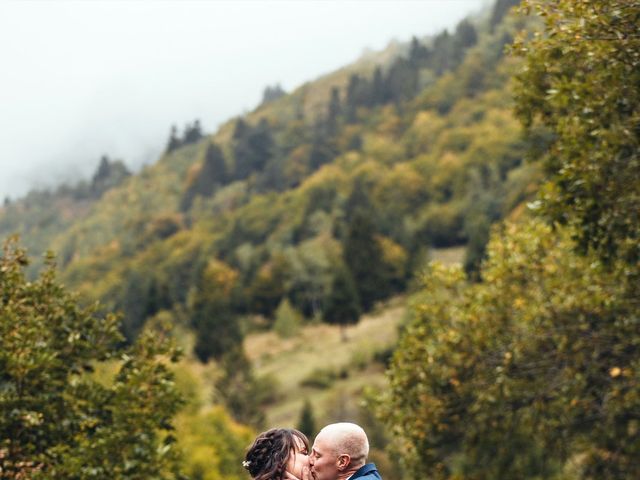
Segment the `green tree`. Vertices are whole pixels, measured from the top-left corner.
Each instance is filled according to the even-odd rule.
[[[596,248],[605,259],[623,255],[632,265],[640,259],[640,133],[638,126],[640,105],[640,39],[638,35],[640,5],[637,1],[611,0],[601,2],[565,0],[551,3],[535,1],[524,2],[525,7],[539,13],[544,20],[546,34],[526,43],[521,38],[513,48],[524,57],[526,67],[518,77],[516,94],[518,114],[530,130],[542,125],[555,134],[544,163],[551,177],[540,198],[543,209],[553,220],[575,226],[582,250]]]
[[[456,58],[454,54],[454,40],[446,29],[434,38],[432,47],[433,53],[430,59],[429,66],[435,71],[437,75],[440,75],[446,71],[451,69]]]
[[[293,308],[290,302],[286,297],[280,303],[275,312],[275,320],[273,328],[280,338],[289,338],[296,335],[299,331],[301,324],[301,314]]]
[[[253,278],[248,293],[250,306],[253,312],[271,317],[280,303],[286,292],[286,285],[291,272],[286,258],[279,254],[262,266]]]
[[[313,407],[311,403],[308,399],[305,399],[300,414],[299,420],[296,428],[303,433],[310,439],[314,437],[317,432],[317,427],[315,417],[313,411]]]
[[[495,27],[499,25],[504,17],[509,11],[513,7],[520,4],[520,0],[496,0],[493,6],[489,22],[491,31],[495,30]]]
[[[95,197],[99,197],[106,191],[122,183],[131,174],[122,161],[117,160],[113,161],[109,159],[105,154],[101,158],[99,165],[92,179],[91,186],[91,191]]]
[[[475,28],[472,23],[465,19],[457,25],[454,35],[454,43],[456,58],[458,62],[462,61],[466,50],[477,43],[478,36]]]
[[[420,41],[414,36],[411,41],[410,45],[409,56],[409,61],[414,68],[418,69],[424,65],[429,56],[430,52],[426,46],[422,45]]]
[[[170,135],[166,148],[166,153],[170,153],[181,146],[181,141],[178,137],[177,132],[177,127],[173,124],[170,131]]]
[[[327,120],[326,121],[327,125],[326,129],[329,136],[333,136],[337,133],[338,127],[339,118],[342,112],[342,107],[340,97],[340,93],[338,87],[332,87],[330,100],[328,106]]]
[[[356,324],[359,320],[361,312],[358,294],[354,281],[348,269],[344,268],[339,268],[335,275],[330,293],[326,301],[323,315],[324,319],[327,323],[339,325],[341,329],[343,340],[346,340],[346,326]]]
[[[385,100],[397,103],[411,99],[416,94],[418,82],[418,74],[417,70],[410,60],[403,58],[398,58],[392,65],[387,73],[385,80]]]
[[[578,478],[635,478],[640,472],[636,413],[640,404],[640,384],[636,373],[640,363],[635,353],[640,345],[637,301],[625,295],[624,262],[618,262],[613,270],[599,263],[594,256],[578,256],[569,230],[555,231],[538,220],[508,226],[502,235],[494,234],[480,283],[467,284],[461,268],[432,267],[425,278],[424,292],[413,308],[414,318],[395,351],[390,372],[391,387],[384,414],[407,447],[405,461],[418,477],[440,479],[470,477],[479,479],[502,478],[547,478],[574,470],[581,472]]]
[[[272,157],[274,153],[274,142],[270,126],[266,119],[262,118],[254,128],[243,120],[239,119],[235,127],[233,136],[234,144],[234,157],[235,161],[234,178],[240,180],[247,178],[253,172],[261,171]]]
[[[344,261],[348,268],[354,281],[362,309],[367,312],[372,308],[375,302],[385,297],[389,292],[388,278],[386,277],[382,251],[379,244],[376,240],[376,233],[375,226],[364,210],[357,210],[349,225],[347,235],[344,244]]]
[[[270,384],[265,384],[256,379],[250,362],[247,358],[241,345],[240,345],[225,352],[219,362],[223,373],[221,377],[216,383],[216,390],[218,395],[223,401],[228,410],[237,421],[247,424],[259,429],[264,427],[265,415],[261,408],[265,395],[265,390],[270,390]]]
[[[374,71],[372,83],[372,99],[371,101],[372,105],[383,103],[385,99],[385,86],[384,79],[381,67],[377,66]]]
[[[187,144],[194,143],[198,141],[203,137],[200,122],[197,118],[192,125],[188,123],[186,124],[184,134],[183,144]]]
[[[261,104],[262,105],[272,102],[286,95],[286,93],[283,89],[279,83],[272,86],[265,87]]]
[[[425,289],[396,352],[390,372],[391,392],[385,403],[384,414],[408,449],[405,459],[417,475],[435,478],[637,478],[640,474],[638,429],[640,405],[639,314],[638,213],[639,185],[637,112],[640,45],[637,35],[640,4],[620,1],[598,2],[596,1],[524,2],[543,17],[547,34],[516,42],[515,49],[525,56],[525,66],[517,81],[518,112],[533,134],[548,130],[552,143],[544,159],[550,181],[541,189],[540,200],[531,204],[534,211],[542,211],[550,225],[524,216],[521,223],[493,233],[479,283],[468,286],[461,271],[436,267],[427,275]]]
[[[309,165],[313,171],[332,161],[337,153],[335,143],[324,137],[316,137],[313,142],[311,150],[309,154]]]
[[[217,187],[224,185],[228,180],[226,162],[222,151],[219,146],[212,142],[207,146],[201,168],[188,186],[182,198],[180,207],[182,211],[189,210],[195,197],[199,195],[207,197],[212,195]]]
[[[205,362],[212,358],[218,360],[228,353],[238,348],[242,341],[242,334],[240,327],[231,307],[233,292],[235,288],[237,279],[237,272],[221,261],[212,260],[202,271],[197,280],[188,302],[190,319],[196,335],[196,342],[193,350],[200,361]]]
[[[49,255],[46,268],[35,281],[26,281],[24,270],[28,263],[27,255],[12,239],[5,244],[0,264],[0,373],[3,382],[0,391],[0,466],[3,478],[55,478],[178,479],[178,459],[171,434],[173,417],[181,403],[168,366],[159,359],[175,357],[175,352],[159,332],[146,332],[129,348],[122,350],[117,317],[111,314],[101,317],[96,306],[85,309],[79,307],[74,296],[66,291],[56,280],[54,259]],[[108,365],[117,370],[111,379],[99,379],[91,372]]]
[[[352,74],[349,79],[345,100],[345,117],[348,122],[353,123],[357,120],[357,111],[358,107],[366,106],[370,106],[373,104],[371,84],[365,79],[356,74]]]
[[[121,330],[128,342],[133,342],[143,328],[147,318],[157,312],[160,307],[157,302],[157,289],[154,293],[154,281],[153,274],[147,270],[130,270],[125,273],[124,278],[119,288],[115,304],[117,310],[122,312]]]

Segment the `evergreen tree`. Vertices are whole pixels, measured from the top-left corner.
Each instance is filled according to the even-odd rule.
[[[318,138],[314,140],[309,156],[309,165],[312,170],[316,170],[323,165],[332,161],[337,152],[336,153],[335,143],[328,139]]]
[[[348,122],[354,122],[357,120],[356,115],[358,107],[369,107],[375,104],[371,82],[362,77],[357,74],[353,74],[350,78],[345,99],[345,117]]]
[[[183,144],[189,144],[194,143],[198,141],[202,138],[202,134],[200,120],[196,119],[193,125],[189,124],[186,125],[185,128]]]
[[[374,105],[380,104],[384,102],[386,97],[385,88],[385,83],[381,67],[377,66],[374,71],[372,83],[372,93],[371,95],[372,99],[371,103]]]
[[[198,174],[187,188],[181,201],[181,211],[187,211],[190,207],[195,197],[199,195],[204,197],[211,196],[217,187],[224,185],[227,181],[227,171],[226,162],[222,150],[214,143],[210,143],[207,147],[202,166]]]
[[[477,43],[477,33],[475,27],[469,21],[465,19],[458,24],[454,33],[452,50],[454,58],[454,67],[461,63],[468,48],[469,48]]]
[[[358,96],[361,79],[359,75],[355,74],[352,74],[349,79],[345,101],[346,113],[346,118],[349,123],[355,121],[357,108],[361,105],[361,100]]]
[[[239,141],[243,139],[247,136],[249,130],[249,126],[243,118],[238,118],[234,126],[234,129],[232,137],[234,141]]]
[[[247,358],[241,345],[237,345],[223,354],[220,362],[223,375],[216,383],[216,390],[233,417],[238,421],[252,426],[257,429],[263,429],[265,417],[260,404],[261,397],[260,384],[256,379],[250,362]]]
[[[150,281],[146,297],[146,305],[145,312],[146,318],[152,317],[161,310],[171,308],[171,300],[167,285],[163,282],[153,277]]]
[[[272,131],[268,121],[264,118],[261,118],[249,137],[249,145],[251,149],[253,157],[253,169],[259,171],[263,169],[265,165],[273,156],[275,146]]]
[[[502,20],[512,7],[520,4],[520,0],[496,0],[494,4],[489,22],[490,28],[493,33],[495,28]]]
[[[385,82],[385,87],[386,99],[393,102],[398,103],[411,99],[417,93],[418,77],[418,71],[408,59],[404,58],[398,58],[393,64],[389,70]]]
[[[455,36],[455,40],[457,47],[463,50],[468,48],[476,44],[478,37],[476,29],[470,21],[465,19],[458,24],[456,28]]]
[[[338,127],[339,118],[341,114],[342,110],[339,91],[338,87],[332,87],[331,92],[331,96],[328,107],[328,111],[326,125],[327,123],[327,134],[331,137],[337,133]]]
[[[413,68],[418,69],[423,66],[427,60],[429,55],[429,51],[425,46],[420,43],[418,39],[414,36],[411,41],[409,55],[409,61]]]
[[[325,322],[332,324],[339,325],[341,329],[343,340],[346,340],[346,326],[356,324],[359,320],[361,312],[359,301],[358,292],[354,280],[347,268],[339,268],[334,276],[330,293],[326,301],[323,315]]]
[[[272,86],[268,86],[264,89],[263,94],[261,105],[264,105],[280,98],[286,94],[286,93],[279,84]]]
[[[453,68],[455,59],[454,50],[454,43],[452,38],[448,31],[444,30],[443,32],[437,35],[434,39],[432,48],[433,52],[429,66],[435,71],[436,75],[440,75],[445,72]]]
[[[374,210],[369,193],[369,188],[365,185],[365,181],[360,178],[356,178],[351,192],[345,203],[344,209],[345,213],[345,220],[348,224],[352,222],[357,212],[362,212],[367,215],[374,216]]]
[[[92,184],[95,185],[100,182],[108,178],[111,170],[109,158],[105,155],[103,155],[100,160],[100,162],[92,180]]]
[[[303,433],[309,438],[313,438],[317,432],[317,428],[315,418],[313,411],[313,407],[311,403],[308,399],[305,399],[300,414],[297,427],[296,428]]]
[[[117,309],[123,313],[123,317],[121,325],[122,332],[129,343],[135,341],[144,326],[145,322],[149,316],[155,314],[159,308],[158,300],[154,285],[154,280],[150,271],[142,271],[132,270],[127,272],[122,283],[116,304]]]
[[[91,186],[91,191],[94,196],[97,197],[101,196],[104,192],[118,185],[131,174],[122,161],[117,160],[111,161],[105,154],[101,158],[99,165],[92,179]]]
[[[234,157],[235,161],[234,178],[240,180],[247,178],[251,173],[262,171],[273,155],[275,147],[270,126],[266,119],[262,118],[255,127],[252,127],[241,119],[236,124],[233,135],[234,143]]]
[[[177,135],[177,127],[174,125],[172,125],[168,142],[167,141],[166,153],[169,153],[173,151],[181,146],[181,142]]]
[[[344,260],[354,280],[361,306],[364,311],[369,311],[377,300],[385,297],[389,291],[388,279],[386,278],[383,260],[382,251],[376,239],[376,230],[370,216],[365,210],[357,209],[348,227],[347,235],[344,244]]]

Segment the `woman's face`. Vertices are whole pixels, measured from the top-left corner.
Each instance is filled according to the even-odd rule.
[[[301,439],[297,437],[294,437],[295,442],[295,446],[294,450],[290,453],[288,461],[286,466],[286,470],[298,478],[302,478],[302,470],[304,466],[308,467],[308,453],[307,449]]]

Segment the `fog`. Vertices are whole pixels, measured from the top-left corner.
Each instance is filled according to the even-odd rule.
[[[206,132],[213,132],[220,123],[257,106],[265,86],[279,83],[287,91],[357,59],[365,49],[382,50],[391,40],[408,41],[412,35],[425,36],[449,27],[491,2],[484,0],[373,1],[264,1],[157,2],[153,1],[74,2],[66,1],[0,2],[0,198],[24,195],[30,188],[41,188],[89,177],[102,154],[122,159],[132,170],[156,160],[163,149],[172,123],[180,127],[199,117]]]

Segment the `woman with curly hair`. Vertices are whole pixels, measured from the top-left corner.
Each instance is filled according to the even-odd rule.
[[[274,428],[259,434],[247,452],[242,465],[247,469],[253,480],[282,480],[302,478],[304,469],[308,476],[308,467],[309,441],[303,433],[295,429]]]

